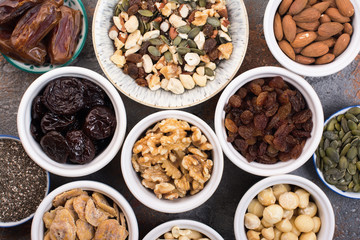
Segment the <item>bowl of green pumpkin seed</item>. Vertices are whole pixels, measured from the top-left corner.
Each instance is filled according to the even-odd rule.
[[[360,199],[360,105],[356,106],[351,106],[340,110],[332,115],[325,121],[324,126],[323,135],[319,145],[313,157],[316,170],[321,180],[333,191],[341,195],[349,198]]]

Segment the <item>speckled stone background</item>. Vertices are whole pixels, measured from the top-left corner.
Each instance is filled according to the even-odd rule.
[[[225,158],[225,165],[223,177],[219,187],[211,199],[192,211],[180,214],[165,214],[154,211],[144,206],[133,197],[126,186],[121,174],[119,161],[120,155],[118,154],[111,163],[97,173],[81,178],[65,178],[51,175],[51,190],[70,181],[85,179],[101,181],[117,189],[130,203],[134,210],[137,217],[141,239],[154,227],[166,221],[176,219],[185,218],[197,220],[209,225],[215,229],[227,240],[235,239],[233,231],[233,221],[234,213],[238,203],[243,195],[251,186],[262,178],[247,173],[239,169]],[[341,72],[330,76],[319,78],[306,78],[318,94],[323,105],[325,117],[326,118],[339,109],[351,105],[360,104],[360,55],[358,55],[354,62]],[[26,89],[38,75],[25,73],[15,68],[0,57],[0,134],[8,134],[17,136],[16,121],[17,109],[22,96]],[[313,181],[323,189],[331,201],[335,212],[337,226],[335,231],[334,240],[360,240],[360,200],[354,200],[342,197],[329,190],[318,177],[310,160],[309,162],[292,174],[300,175]],[[250,37],[248,50],[243,64],[238,74],[250,69],[261,66],[278,66],[277,61],[273,58],[266,45],[262,29],[263,14],[266,7],[267,1],[251,0],[245,0],[249,18],[250,28]],[[121,95],[127,109],[128,119],[128,131],[139,121],[146,116],[159,110],[143,106]],[[91,41],[91,34],[89,34],[85,47],[79,57],[72,65],[87,67],[102,74],[95,57]],[[213,127],[213,116],[219,94],[202,104],[185,110],[201,117]],[[6,229],[0,227],[0,239],[12,239],[21,240],[30,239],[31,221],[20,226]],[[96,0],[85,0],[84,4],[89,18],[90,28]]]

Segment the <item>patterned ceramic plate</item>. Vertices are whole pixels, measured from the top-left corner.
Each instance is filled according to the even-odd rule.
[[[44,73],[53,69],[65,66],[71,63],[80,53],[85,43],[86,37],[87,37],[88,27],[88,23],[86,11],[84,6],[81,0],[64,0],[64,5],[65,5],[81,12],[83,17],[82,20],[82,25],[83,25],[82,29],[80,33],[78,45],[75,51],[74,55],[69,61],[62,65],[53,65],[49,63],[45,63],[44,65],[40,66],[33,65],[20,62],[2,54],[5,59],[14,66],[24,71],[32,73],[37,73],[39,74]]]
[[[238,70],[242,62],[246,52],[249,35],[249,29],[247,13],[243,0],[227,0],[227,5],[230,23],[231,23],[230,32],[233,41],[234,49],[230,59],[222,61],[216,70],[216,77],[214,81],[209,81],[205,87],[196,87],[190,90],[186,90],[184,94],[180,95],[176,95],[161,89],[154,91],[147,88],[138,86],[131,77],[123,73],[121,69],[111,62],[110,58],[114,52],[113,42],[108,36],[108,32],[112,24],[112,17],[118,0],[99,0],[96,7],[93,20],[93,26],[92,31],[93,43],[95,51],[99,64],[109,80],[123,93],[132,99],[142,104],[158,108],[172,109],[189,107],[198,104],[207,100],[214,96],[226,86],[234,76]]]

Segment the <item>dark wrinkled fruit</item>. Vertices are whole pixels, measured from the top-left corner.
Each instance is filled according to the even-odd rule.
[[[207,53],[211,52],[216,46],[217,44],[216,40],[212,38],[209,38],[205,40],[204,46],[203,50]]]
[[[21,15],[26,11],[37,4],[38,4],[44,1],[45,0],[3,0],[1,1],[0,2],[0,24],[3,24],[12,20]]]
[[[31,122],[30,127],[30,131],[33,138],[38,142],[40,141],[44,134],[43,133],[41,129],[40,124],[38,121],[33,119]]]
[[[83,131],[79,130],[81,131],[71,131],[66,134],[66,139],[70,150],[69,159],[71,162],[81,164],[85,164],[90,162],[94,159],[95,155],[95,147],[93,143],[90,138],[83,133]]]
[[[43,133],[48,133],[46,132],[54,131],[61,132],[67,130],[75,121],[75,116],[71,115],[68,116],[64,115],[58,115],[54,113],[50,112],[45,114],[43,118],[41,120],[41,126],[40,124]]]
[[[115,114],[109,108],[102,106],[96,106],[90,111],[86,117],[84,125],[84,129],[85,134],[94,139],[100,140],[109,137],[114,133],[116,126],[116,121]]]
[[[37,120],[41,120],[41,119],[45,114],[48,110],[44,105],[42,102],[42,97],[40,96],[36,96],[33,101],[32,106],[31,114],[33,119]]]
[[[129,63],[128,66],[127,70],[127,74],[134,79],[137,79],[138,77],[138,67],[133,63]]]
[[[53,81],[48,84],[44,92],[43,97],[44,105],[51,111],[57,114],[71,115],[77,112],[84,107],[84,86],[81,81],[75,78],[63,77],[65,78],[60,78]]]
[[[41,139],[40,144],[43,150],[49,157],[57,162],[61,163],[65,163],[68,157],[69,153],[69,148],[67,144],[66,139],[59,133],[55,131],[53,131],[48,133],[43,137]]]
[[[93,83],[88,80],[82,80],[81,82],[83,83],[84,87],[84,102],[85,108],[91,108],[95,106],[101,105],[105,105],[105,97],[106,95],[102,88],[97,85]]]

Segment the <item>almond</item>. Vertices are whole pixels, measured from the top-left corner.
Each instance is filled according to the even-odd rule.
[[[331,22],[331,21],[330,17],[326,14],[322,14],[319,20],[320,20],[320,23]]]
[[[316,31],[320,25],[320,22],[318,21],[313,21],[315,22],[310,22],[306,23],[296,22],[297,26],[305,30],[312,31]]]
[[[299,53],[301,52],[303,48],[294,48],[294,52],[297,54],[301,54]]]
[[[298,14],[294,16],[293,15],[293,20],[297,22],[313,22],[319,19],[321,15],[321,13],[316,9],[311,7],[304,10]]]
[[[329,47],[323,43],[319,42],[314,42],[316,43],[313,43],[304,48],[301,52],[302,55],[308,57],[319,57],[324,55],[329,52]]]
[[[307,57],[300,55],[296,55],[295,60],[296,62],[307,65],[311,64],[315,62],[315,58]]]
[[[296,32],[296,34],[306,31],[304,29],[297,27]]]
[[[283,18],[282,23],[283,31],[286,39],[290,42],[291,42],[295,39],[296,33],[296,24],[295,22],[290,15],[287,15]]]
[[[312,6],[313,5],[318,2],[316,1],[318,0],[309,0],[308,3],[308,4]]]
[[[335,55],[330,53],[326,54],[323,56],[316,59],[315,64],[319,65],[324,64],[330,63],[331,62],[335,59]]]
[[[336,7],[336,5],[335,0],[323,0],[323,2],[329,2],[330,3],[330,7]]]
[[[330,22],[328,23],[324,23],[319,26],[318,30],[318,34],[323,37],[330,37],[337,34],[343,30],[344,28],[345,27],[341,24],[337,22]]]
[[[342,15],[346,17],[350,17],[354,15],[354,8],[350,0],[335,0],[337,7],[339,11]]]
[[[329,7],[330,6],[330,2],[322,2],[318,3],[312,6],[312,7],[316,9],[321,13],[325,12]]]
[[[322,41],[319,41],[325,44],[330,48],[334,46],[335,44],[335,39],[334,38],[330,38]]]
[[[308,0],[295,0],[291,5],[289,9],[288,14],[293,15],[295,15],[299,13],[304,9],[308,2]]]
[[[345,23],[344,26],[344,33],[349,33],[347,34],[352,35],[353,32],[353,28],[351,24],[349,23]]]
[[[336,57],[343,53],[349,44],[350,40],[350,35],[346,33],[344,33],[337,39],[335,44],[334,47],[333,52]]]
[[[329,16],[332,21],[342,23],[350,22],[350,18],[348,17],[343,16],[339,11],[337,8],[328,8],[325,13]]]
[[[291,46],[286,40],[283,40],[279,42],[279,46],[284,53],[290,58],[293,60],[295,60],[295,54],[294,50]]]
[[[290,6],[293,2],[293,0],[282,0],[282,1],[279,7],[278,12],[280,15],[284,15],[288,10]]]
[[[322,36],[318,35],[317,39],[314,41],[324,41],[330,39],[331,36]]]
[[[304,32],[297,34],[293,42],[291,42],[291,46],[294,48],[299,48],[304,47],[311,43],[312,42],[317,38],[317,34],[314,32],[310,31],[308,32]]]
[[[282,25],[281,18],[279,14],[280,13],[276,13],[274,21],[274,33],[277,40],[280,41],[283,39],[283,30]]]

